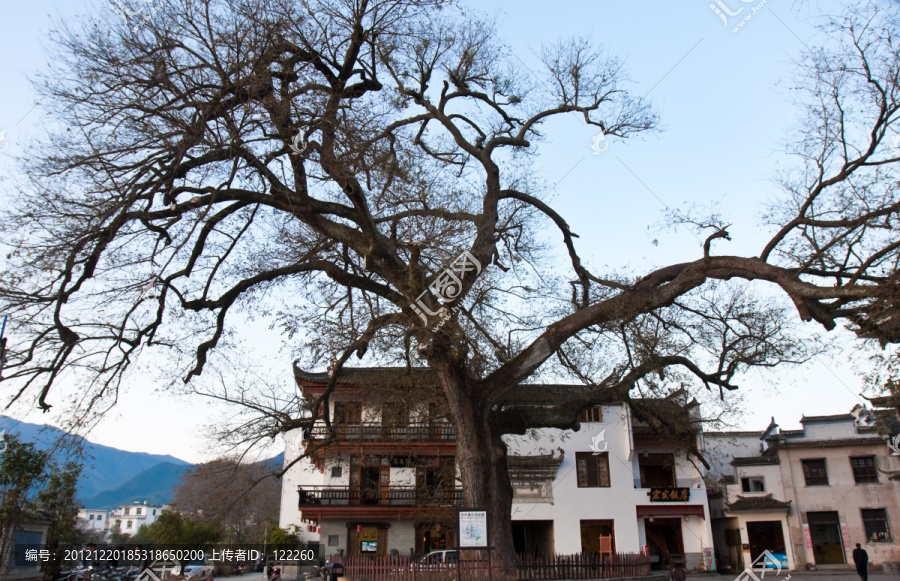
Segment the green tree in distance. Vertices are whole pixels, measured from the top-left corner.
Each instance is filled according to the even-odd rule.
[[[137,532],[140,537],[151,540],[154,545],[193,550],[204,550],[209,549],[221,539],[222,533],[219,527],[214,523],[200,523],[190,517],[173,510],[163,510],[156,521],[148,525],[142,525]]]
[[[4,571],[10,554],[16,528],[27,518],[28,514],[37,508],[36,502],[38,494],[48,477],[45,471],[49,460],[49,454],[36,448],[33,443],[21,442],[17,437],[3,434],[0,449],[6,448],[0,459],[0,571]]]
[[[37,504],[41,510],[53,519],[47,533],[46,548],[53,552],[64,546],[76,546],[85,541],[85,534],[78,528],[78,513],[80,506],[75,497],[82,466],[74,461],[59,466],[51,461],[45,484],[37,496]],[[42,564],[45,579],[49,581],[61,570],[61,561],[50,561]]]

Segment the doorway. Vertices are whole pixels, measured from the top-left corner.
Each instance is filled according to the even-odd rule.
[[[757,522],[746,522],[749,542],[750,546],[751,562],[756,562],[756,559],[767,550],[781,562],[786,561],[786,549],[781,521],[755,521]]]
[[[668,570],[672,554],[684,554],[681,519],[676,518],[645,518],[645,532],[651,559],[651,569]]]
[[[375,467],[364,467],[360,467],[360,503],[363,505],[374,505],[378,503],[379,468]]]
[[[831,512],[808,512],[807,517],[813,548],[815,564],[842,564],[846,563],[840,527],[838,512]]]
[[[581,530],[581,538],[582,552],[587,553],[597,553],[601,552],[601,536],[607,545],[603,549],[609,548],[609,552],[615,552],[614,539],[614,522],[611,520],[580,520]]]
[[[555,555],[553,528],[553,521],[547,520],[536,520],[532,521],[512,521],[512,530],[514,547],[517,554],[536,557]]]

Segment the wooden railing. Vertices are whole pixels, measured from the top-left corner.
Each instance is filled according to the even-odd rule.
[[[439,563],[429,563],[398,556],[377,557],[373,556],[332,556],[332,562],[341,564],[344,568],[344,576],[351,581],[457,581],[483,581],[516,578],[523,581],[549,581],[579,579],[608,579],[647,576],[651,573],[649,556],[641,554],[617,553],[602,555],[595,553],[570,554],[545,557],[519,557],[515,573],[505,572],[496,564],[483,559],[470,561],[464,557],[459,562]]]
[[[460,504],[464,496],[461,488],[444,488],[430,489],[426,487],[408,486],[392,486],[386,489],[372,487],[368,488],[344,486],[304,486],[299,488],[299,507],[310,506],[329,506],[366,505],[377,506],[381,505],[396,506],[454,506]]]
[[[330,430],[323,424],[317,424],[310,431],[310,438],[321,440],[333,436],[340,440],[357,441],[393,441],[414,442],[455,441],[455,431],[451,424],[445,423],[420,424],[392,427],[378,423],[367,423],[363,424],[333,424]]]

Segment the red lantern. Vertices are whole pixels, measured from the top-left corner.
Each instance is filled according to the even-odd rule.
[[[357,527],[357,532],[360,533],[362,532],[363,528],[361,524],[358,524]]]

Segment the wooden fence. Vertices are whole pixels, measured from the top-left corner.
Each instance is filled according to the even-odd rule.
[[[333,556],[332,562],[344,565],[344,576],[351,581],[501,581],[515,577],[523,581],[545,581],[587,579],[609,579],[650,575],[650,557],[640,554],[615,553],[602,556],[596,552],[569,555],[559,555],[547,557],[519,557],[515,573],[505,574],[497,565],[485,560],[464,560],[447,563],[423,563],[417,560],[399,556],[376,557],[368,556]]]
[[[518,579],[544,581],[570,579],[601,579],[645,576],[651,574],[650,557],[642,554],[622,553],[601,554],[597,553],[582,553],[569,555],[558,555],[546,557],[520,557],[518,567]]]

